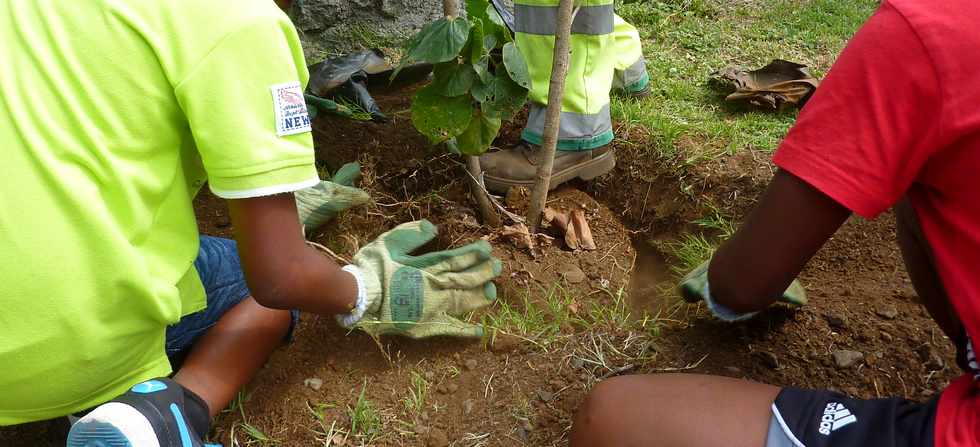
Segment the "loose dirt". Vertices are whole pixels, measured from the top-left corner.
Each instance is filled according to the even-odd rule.
[[[617,146],[619,162],[614,173],[590,184],[572,183],[552,194],[550,205],[585,209],[599,249],[571,253],[557,242],[533,254],[496,238],[495,231],[479,226],[458,159],[432,147],[412,129],[408,116],[410,90],[376,93],[376,100],[394,120],[386,124],[354,122],[332,117],[318,118],[314,130],[319,162],[329,169],[357,159],[365,169],[362,184],[376,203],[346,214],[312,237],[344,258],[397,223],[426,217],[439,225],[440,235],[429,248],[440,249],[484,238],[492,239],[505,268],[500,280],[500,303],[473,318],[496,316],[558,304],[575,308],[565,313],[583,317],[590,310],[629,305],[633,320],[651,336],[637,338],[600,323],[585,327],[574,320],[563,321],[545,342],[518,331],[497,334],[495,341],[373,339],[361,333],[346,333],[329,318],[304,314],[294,342],[278,351],[234,406],[217,419],[211,440],[229,445],[263,445],[247,434],[247,423],[274,441],[265,444],[290,446],[359,445],[358,439],[327,435],[331,427],[345,432],[352,427],[350,413],[362,391],[384,428],[370,445],[483,446],[564,445],[573,413],[594,381],[617,374],[675,371],[717,374],[783,385],[832,388],[861,397],[901,395],[916,399],[930,398],[958,373],[948,343],[920,306],[902,266],[890,215],[871,222],[852,218],[808,266],[799,279],[807,286],[811,304],[799,310],[776,306],[744,324],[724,324],[713,319],[699,306],[679,304],[670,287],[676,279],[668,268],[677,261],[655,248],[693,228],[690,222],[707,214],[705,202],[738,219],[749,210],[773,172],[765,154],[751,150],[677,171],[644,149],[650,137],[636,130],[618,135]],[[63,443],[63,431],[56,422],[0,430],[0,445],[57,445]],[[230,223],[223,202],[204,192],[196,203],[202,233],[230,236]],[[849,368],[836,365],[833,353],[842,350],[859,351],[862,358]],[[517,142],[519,128],[507,127],[496,144],[502,148]],[[684,140],[679,145],[679,158],[698,143]],[[422,409],[415,407],[421,383],[425,383]]]

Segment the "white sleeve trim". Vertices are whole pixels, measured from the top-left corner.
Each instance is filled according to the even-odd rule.
[[[771,404],[771,410],[775,418],[778,422],[783,432],[790,441],[797,447],[806,447],[792,432],[787,425],[781,415],[775,403]]]
[[[269,196],[284,193],[293,192],[318,185],[322,181],[317,177],[311,179],[295,183],[270,186],[246,190],[234,191],[225,191],[217,189],[209,184],[212,193],[219,197],[226,199],[242,199]]]
[[[361,270],[353,264],[342,267],[342,270],[352,275],[355,279],[358,288],[356,306],[348,313],[336,315],[336,319],[340,325],[348,329],[352,329],[356,323],[360,321],[364,316],[369,305],[369,297],[366,290]]]

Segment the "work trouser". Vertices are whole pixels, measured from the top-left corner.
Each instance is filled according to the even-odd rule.
[[[612,142],[613,136],[609,106],[611,89],[616,88],[628,92],[637,92],[646,88],[649,81],[637,30],[614,13],[613,0],[576,0],[576,6],[580,7],[572,23],[569,68],[566,80],[557,149],[570,151],[594,149]],[[551,74],[557,22],[558,0],[516,0],[515,5],[515,20],[516,42],[527,62],[531,79],[529,119],[521,137],[530,144],[541,145]]]

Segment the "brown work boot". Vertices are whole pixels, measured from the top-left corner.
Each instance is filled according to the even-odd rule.
[[[537,156],[538,146],[523,143],[514,148],[485,154],[480,157],[481,168],[484,172],[484,179],[487,189],[499,193],[505,193],[511,187],[523,186],[532,189],[537,169]],[[614,149],[604,146],[593,150],[583,151],[556,151],[550,186],[551,189],[576,177],[585,180],[590,180],[612,170],[615,165],[615,154]]]

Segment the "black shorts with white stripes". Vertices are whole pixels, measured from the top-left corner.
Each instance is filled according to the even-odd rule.
[[[862,400],[848,397],[836,392],[785,388],[779,394],[772,407],[773,416],[766,447],[830,447],[863,447],[867,446],[894,447],[932,447],[938,396],[926,403],[919,403],[899,398]]]

